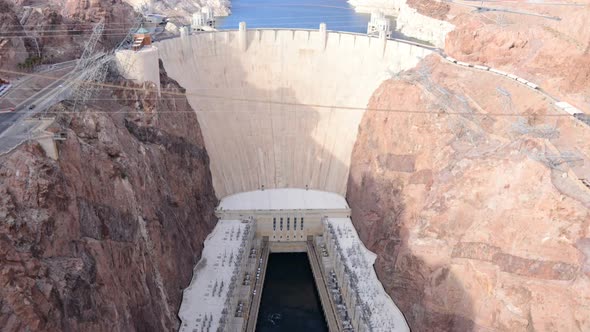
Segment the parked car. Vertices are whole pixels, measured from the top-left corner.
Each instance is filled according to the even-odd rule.
[[[35,108],[37,106],[35,104],[31,104],[28,109],[31,110]]]

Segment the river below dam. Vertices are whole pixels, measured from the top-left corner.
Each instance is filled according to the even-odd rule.
[[[306,253],[283,253],[270,255],[262,295],[262,299],[257,321],[256,332],[298,332],[305,331],[321,332],[328,331],[308,258]]]
[[[317,29],[322,22],[327,24],[327,29],[360,33],[367,33],[367,24],[370,18],[369,14],[356,13],[353,7],[343,0],[322,1],[312,0],[285,0],[281,1],[271,0],[231,0],[232,15],[218,19],[218,28],[223,29],[237,29],[240,21],[246,21],[248,28],[288,28]]]

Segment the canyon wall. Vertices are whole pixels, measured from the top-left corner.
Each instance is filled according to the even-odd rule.
[[[522,77],[539,85],[546,91],[559,99],[566,100],[571,104],[586,112],[590,112],[590,30],[587,25],[590,20],[590,4],[582,3],[557,6],[549,4],[502,3],[501,8],[517,11],[545,15],[546,17],[510,14],[505,12],[487,13],[483,15],[473,15],[469,14],[458,16],[453,22],[458,28],[447,35],[446,53],[462,61],[485,64]]]
[[[135,8],[138,12],[147,13],[156,13],[166,15],[187,24],[189,23],[193,13],[199,12],[202,7],[207,6],[213,9],[215,16],[228,16],[231,12],[231,0],[122,0]]]
[[[104,20],[106,28],[95,49],[102,50],[113,48],[124,38],[133,25],[136,14],[132,7],[120,0],[51,0],[40,2],[21,0],[0,0],[0,31],[4,37],[0,37],[0,68],[10,71],[21,70],[31,71],[38,65],[56,63],[74,59],[81,56],[95,23]],[[0,78],[15,78],[19,76],[10,72],[1,72]]]
[[[114,82],[126,86],[111,93],[105,92],[98,96],[101,106],[91,105],[82,114],[74,116],[61,114],[52,130],[67,131],[67,140],[58,143],[59,160],[49,159],[35,142],[26,143],[8,155],[0,157],[0,320],[3,331],[164,331],[177,329],[179,323],[176,314],[182,298],[182,290],[191,279],[193,266],[199,259],[203,241],[216,222],[213,211],[217,202],[213,192],[208,158],[196,117],[185,98],[165,93],[159,100],[155,92],[143,93],[131,89],[143,87],[124,82]],[[162,90],[179,94],[184,90],[162,73]],[[64,110],[59,104],[54,111]]]
[[[211,171],[217,197],[264,188],[283,188],[288,187],[309,188],[345,194],[351,151],[357,136],[357,129],[370,96],[382,81],[403,70],[413,67],[431,51],[413,45],[353,34],[300,30],[268,30],[202,33],[156,43],[160,56],[169,75],[187,90],[188,100],[197,113],[211,161]]]
[[[590,129],[570,117],[557,118],[548,101],[533,91],[496,75],[458,68],[431,58],[397,79],[384,82],[372,97],[368,108],[396,108],[407,112],[365,112],[352,156],[347,198],[352,210],[352,219],[364,244],[378,255],[376,270],[386,289],[405,315],[413,331],[589,331],[590,325],[590,193],[569,167],[580,162],[559,158],[563,151],[590,151]],[[497,87],[509,92],[513,103],[508,110]],[[523,117],[484,115],[488,113],[521,113]]]
[[[18,63],[24,62],[28,55],[24,41],[20,38],[0,38],[0,69],[11,70],[17,69]],[[0,32],[7,33],[13,32],[19,34],[23,33],[18,18],[14,10],[14,5],[6,0],[0,0]],[[11,76],[1,73],[0,78],[7,78]]]

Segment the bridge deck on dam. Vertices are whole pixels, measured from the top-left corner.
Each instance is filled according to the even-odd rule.
[[[190,105],[196,111],[209,156],[214,188],[218,197],[265,188],[312,188],[341,194],[345,194],[351,155],[361,119],[370,97],[383,81],[404,70],[412,68],[432,51],[412,44],[360,35],[327,31],[259,29],[255,30],[210,32],[161,41],[155,44],[167,74],[185,88]],[[145,71],[145,61],[139,61],[142,65],[139,71]]]

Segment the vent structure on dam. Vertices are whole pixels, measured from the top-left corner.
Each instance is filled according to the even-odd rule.
[[[204,32],[161,41],[140,52],[118,53],[117,58],[122,75],[140,82],[151,81],[159,85],[159,59],[167,74],[185,88],[188,101],[197,115],[209,157],[214,190],[221,201],[216,212],[220,222],[206,240],[202,258],[195,267],[192,282],[185,291],[179,315],[182,331],[254,331],[269,252],[307,252],[329,331],[409,331],[405,318],[384,290],[373,269],[375,256],[364,247],[350,220],[350,211],[345,198],[351,156],[361,119],[372,94],[384,80],[413,67],[433,51],[412,43],[358,34],[327,31],[324,24],[317,30],[267,29],[249,30],[241,23],[238,31]]]
[[[184,293],[179,315],[182,320],[180,331],[254,331],[261,298],[268,255],[272,252],[307,252],[329,331],[410,331],[403,315],[385,291],[377,278],[373,266],[376,256],[363,246],[350,220],[350,209],[344,198],[337,194],[312,190],[286,188],[286,189],[261,190],[236,194],[222,199],[216,211],[219,221],[212,233],[206,239],[202,257],[194,269],[193,279]]]

